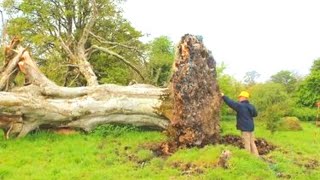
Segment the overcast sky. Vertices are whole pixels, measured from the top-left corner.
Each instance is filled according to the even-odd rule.
[[[146,34],[151,34],[148,38],[143,39],[147,41],[159,36],[164,35],[169,36],[174,43],[178,43],[181,36],[187,33],[203,36],[205,46],[212,51],[217,63],[224,62],[227,66],[227,73],[232,75],[239,80],[242,80],[246,72],[256,70],[260,75],[259,81],[267,80],[272,75],[282,70],[287,70],[294,71],[302,75],[308,74],[313,61],[320,56],[320,0],[128,0],[124,5],[124,15],[132,24],[136,29],[141,31]]]

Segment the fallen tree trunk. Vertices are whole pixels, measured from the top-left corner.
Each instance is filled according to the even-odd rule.
[[[104,85],[87,88],[86,89],[80,88],[79,91],[86,91],[87,95],[71,98],[53,97],[51,93],[47,94],[38,87],[34,85],[28,86],[16,89],[11,92],[0,92],[0,115],[20,116],[23,120],[23,125],[14,128],[13,132],[19,132],[20,137],[25,135],[29,132],[43,125],[54,127],[67,127],[78,128],[89,131],[101,124],[110,123],[115,123],[132,124],[138,126],[151,126],[165,129],[168,124],[168,120],[160,111],[162,102],[160,96],[166,96],[167,90],[144,85],[123,86],[113,85]],[[22,122],[16,122],[19,124]]]
[[[121,86],[112,84],[71,88],[58,86],[47,78],[39,69],[26,50],[20,47],[14,50],[16,55],[11,59],[7,60],[8,64],[1,73],[0,86],[2,90],[5,90],[6,85],[13,70],[17,67],[25,76],[30,85],[11,89],[9,93],[4,91],[0,92],[0,124],[0,128],[4,129],[13,125],[11,133],[18,133],[20,138],[35,129],[43,126],[58,127],[64,127],[78,128],[89,131],[101,124],[110,123],[132,124],[138,126],[149,126],[164,129],[169,125],[168,117],[171,111],[164,110],[172,108],[163,108],[171,103],[167,103],[169,95],[168,88],[158,88],[151,85],[139,84],[128,86]],[[15,119],[22,119],[22,121],[15,121]]]

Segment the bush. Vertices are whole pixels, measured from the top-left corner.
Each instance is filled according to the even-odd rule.
[[[282,106],[282,108],[286,108],[288,112],[292,106],[292,100],[287,93],[285,87],[280,84],[274,83],[266,83],[264,84],[257,84],[251,88],[251,95],[250,102],[255,105],[258,111],[263,112],[261,111],[265,111],[272,106],[280,103],[282,104],[286,104],[286,106]]]
[[[299,119],[296,117],[284,117],[283,119],[282,117],[277,128],[277,130],[284,131],[297,131],[302,130],[302,127],[301,127]]]
[[[302,107],[298,108],[294,108],[292,111],[291,115],[296,117],[302,121],[314,121],[316,119],[317,109],[313,108]]]
[[[271,131],[272,133],[276,131],[277,130],[277,126],[281,118],[285,116],[289,115],[292,110],[293,105],[293,101],[287,93],[286,90],[283,85],[275,83],[270,82],[268,83],[262,84],[258,84],[256,85],[251,88],[252,96],[251,98],[252,102],[256,107],[258,111],[258,119],[263,121],[266,123],[267,129]]]
[[[270,133],[274,133],[276,131],[278,123],[283,115],[283,111],[280,111],[281,105],[275,104],[277,105],[270,106],[265,110],[261,112],[259,116],[258,115],[258,120],[262,121],[266,123],[266,128],[272,132]]]

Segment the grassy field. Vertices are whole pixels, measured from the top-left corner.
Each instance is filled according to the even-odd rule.
[[[245,151],[232,146],[216,145],[210,145],[200,149],[196,148],[180,150],[168,158],[156,157],[145,145],[154,142],[160,142],[166,139],[165,135],[160,132],[152,131],[145,131],[129,127],[106,126],[98,128],[95,132],[88,134],[79,134],[66,136],[43,132],[38,132],[21,139],[4,141],[0,140],[0,179],[125,179],[280,179],[320,179],[320,129],[309,123],[302,123],[303,131],[290,132],[284,131],[271,134],[262,124],[256,123],[256,136],[264,138],[279,148],[261,158],[254,157]],[[229,169],[224,169],[217,166],[217,161],[221,152],[227,149],[233,153],[229,163]],[[235,130],[233,121],[221,121],[223,134],[238,134],[239,132]]]

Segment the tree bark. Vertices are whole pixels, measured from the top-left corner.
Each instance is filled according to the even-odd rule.
[[[64,127],[78,128],[87,131],[89,131],[101,124],[110,123],[115,123],[132,124],[138,126],[151,126],[165,130],[169,123],[168,118],[170,111],[166,111],[166,101],[168,101],[169,92],[167,88],[159,88],[149,85],[141,84],[137,84],[130,86],[121,86],[112,84],[71,88],[58,86],[47,78],[39,69],[26,50],[20,47],[16,53],[9,66],[6,67],[1,75],[0,87],[3,87],[6,83],[8,75],[14,68],[18,66],[20,71],[27,77],[31,85],[12,89],[8,92],[0,91],[0,121],[3,125],[0,128],[8,127],[9,122],[14,124],[12,132],[18,133],[20,138],[35,129],[43,126],[58,127]],[[16,117],[10,122],[5,117]],[[18,122],[13,121],[18,118],[23,120]]]
[[[68,92],[69,88],[65,89],[68,95],[62,91],[57,93],[56,90],[49,87],[41,88],[35,85],[31,85],[15,89],[10,92],[0,92],[0,121],[2,116],[20,116],[23,120],[23,125],[19,132],[19,136],[24,136],[29,132],[43,125],[54,127],[66,127],[79,128],[88,132],[100,124],[112,123],[132,124],[138,126],[151,126],[165,129],[169,122],[160,110],[162,102],[160,96],[167,96],[167,89],[163,89],[150,86],[143,85],[121,86],[108,84],[99,86],[79,88],[72,88],[72,91]]]

